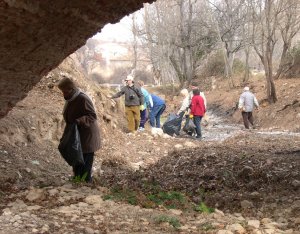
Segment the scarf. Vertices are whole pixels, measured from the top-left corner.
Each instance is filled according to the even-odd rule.
[[[76,89],[75,93],[74,93],[70,99],[66,100],[65,101],[64,108],[63,109],[63,113],[62,111],[63,115],[69,103],[75,99],[81,92],[80,89]]]

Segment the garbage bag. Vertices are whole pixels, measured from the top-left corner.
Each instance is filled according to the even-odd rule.
[[[167,135],[173,136],[174,134],[179,135],[179,133],[181,128],[181,124],[184,113],[181,113],[179,116],[175,114],[169,114],[169,115],[166,121],[163,125],[162,128],[164,133],[169,134]]]
[[[75,166],[79,164],[84,164],[84,162],[81,144],[80,139],[80,135],[78,129],[77,124],[73,123],[75,124],[67,124],[64,130],[64,132],[59,145],[58,149],[60,153],[67,163],[71,166]]]
[[[189,135],[193,135],[194,131],[195,133],[196,126],[193,121],[193,119],[189,118],[187,118],[185,124],[184,128],[183,126],[183,131],[187,133]]]

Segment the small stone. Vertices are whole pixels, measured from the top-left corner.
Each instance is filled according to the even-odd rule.
[[[258,220],[249,220],[248,222],[248,226],[250,226],[250,227],[258,229],[260,226],[260,221]]]
[[[219,234],[232,234],[234,233],[228,230],[220,230],[216,233]]]
[[[300,186],[300,181],[298,180],[293,180],[292,182],[292,186],[296,188],[299,188]]]
[[[182,211],[180,210],[174,209],[170,209],[169,212],[175,215],[181,215],[182,213]]]
[[[276,230],[274,229],[264,229],[264,233],[269,234],[275,234],[276,232]]]
[[[51,189],[49,190],[48,191],[48,192],[50,196],[54,196],[54,195],[58,194],[59,191],[56,189]]]
[[[31,171],[31,169],[29,168],[25,168],[25,171],[28,173],[32,172]]]
[[[92,228],[86,227],[84,231],[85,231],[86,234],[94,234],[95,232]]]
[[[235,233],[241,234],[246,233],[246,231],[242,225],[238,223],[237,223],[230,225],[226,228],[229,230]]]
[[[184,143],[184,146],[189,147],[196,147],[197,145],[195,143],[188,141]]]
[[[77,205],[79,206],[77,207],[87,207],[88,205],[88,204],[83,202],[79,202]]]
[[[253,191],[250,195],[253,197],[259,197],[260,195],[260,193],[256,191],[254,193]]]
[[[300,217],[296,218],[295,217],[294,223],[297,225],[295,226],[300,226]]]
[[[254,207],[253,203],[247,200],[243,200],[242,202],[241,200],[241,207],[244,209],[246,209]]]
[[[220,210],[216,209],[215,209],[214,213],[220,215],[220,216],[224,216],[224,212]]]
[[[35,206],[28,206],[27,209],[29,211],[38,210],[42,208],[42,207],[38,205],[33,205]]]
[[[30,190],[26,197],[26,199],[30,201],[43,200],[46,198],[45,193],[45,191],[41,189],[34,189]]]
[[[262,225],[263,224],[271,223],[273,221],[271,219],[267,218],[263,218],[261,221]]]
[[[91,196],[87,196],[84,200],[87,204],[93,205],[98,204],[102,204],[103,202],[103,201],[100,195],[89,195]]]
[[[173,147],[175,147],[175,149],[179,149],[183,148],[183,145],[179,144],[177,144]]]

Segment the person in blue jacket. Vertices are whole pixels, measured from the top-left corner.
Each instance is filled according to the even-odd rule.
[[[160,117],[164,111],[166,107],[165,102],[163,99],[153,94],[150,94],[150,95],[152,99],[153,104],[151,106],[151,102],[149,106],[150,110],[149,116],[151,128],[152,127],[160,128]]]
[[[147,112],[147,106],[149,105],[153,105],[152,100],[152,99],[149,93],[144,87],[144,82],[140,80],[139,79],[138,83],[144,96],[144,101],[143,105],[140,106],[140,120],[139,131],[144,131],[145,127],[145,122],[146,124],[149,114]]]

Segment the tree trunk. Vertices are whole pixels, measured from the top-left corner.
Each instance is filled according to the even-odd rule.
[[[267,97],[269,103],[275,103],[277,100],[276,90],[273,78],[272,71],[272,66],[270,66],[270,63],[272,63],[272,58],[270,61],[270,57],[265,59],[267,60],[264,63],[266,79]]]
[[[248,81],[250,76],[249,61],[250,48],[248,45],[246,49],[245,47],[244,53],[245,51],[245,71],[243,79],[243,83],[249,82]]]
[[[286,65],[286,58],[287,52],[290,47],[291,46],[286,43],[284,43],[283,48],[282,54],[281,55],[280,64],[278,69],[274,78],[275,80],[280,78],[280,77],[285,69]]]
[[[231,88],[235,87],[232,77],[232,68],[230,64],[229,56],[227,55],[227,51],[225,48],[223,49],[224,57],[225,71],[225,75],[228,80],[229,88]],[[221,43],[224,45],[225,45],[225,43]]]

